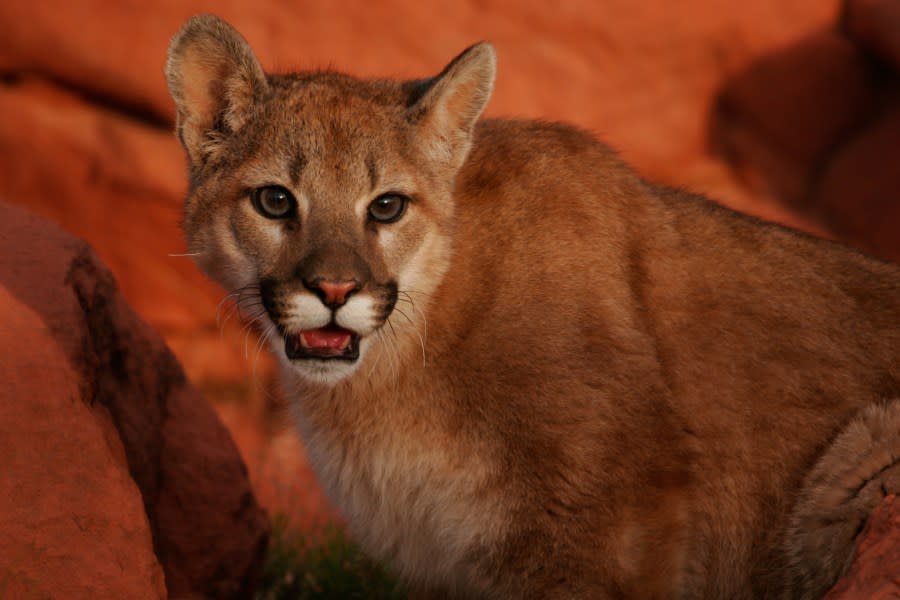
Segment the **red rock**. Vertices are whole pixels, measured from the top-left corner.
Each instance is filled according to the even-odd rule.
[[[893,65],[894,69],[900,69],[900,4],[895,0],[846,0],[843,15],[843,26],[846,33],[873,54]]]
[[[375,4],[354,0],[337,8],[276,2],[218,3],[213,9],[247,36],[266,68],[278,71],[329,66],[361,75],[415,77],[438,71],[451,56],[478,39],[491,39],[497,46],[500,59],[499,80],[488,114],[563,119],[597,131],[646,172],[682,185],[685,166],[704,159],[707,109],[724,74],[737,69],[755,57],[835,19],[838,0],[758,0],[737,8],[709,0],[634,2],[530,5],[504,0],[475,4],[393,1]],[[161,74],[168,40],[190,14],[211,10],[210,4],[169,0],[154,4],[152,18],[137,18],[133,6],[101,0],[79,2],[10,0],[0,4],[0,23],[14,24],[0,40],[0,67],[6,72],[35,72],[145,116],[170,121],[174,111]]]
[[[44,555],[67,557],[74,551],[85,560],[98,560],[105,563],[79,572],[76,563],[57,560],[55,577],[63,581],[93,579],[93,574],[111,571],[105,585],[132,585],[134,593],[98,593],[82,597],[102,598],[163,597],[165,589],[159,576],[151,573],[157,557],[165,573],[165,584],[172,597],[199,595],[210,599],[248,595],[267,540],[268,520],[253,498],[246,470],[228,434],[211,409],[188,383],[178,364],[157,334],[134,314],[119,294],[115,281],[87,245],[23,210],[0,204],[0,283],[6,298],[12,299],[28,318],[3,334],[4,352],[19,361],[19,368],[3,374],[13,385],[2,407],[17,407],[3,422],[10,431],[38,432],[29,445],[10,439],[11,450],[56,450],[32,462],[23,457],[13,479],[4,475],[3,484],[38,493],[48,503],[46,510],[30,500],[18,507],[15,514],[30,510],[35,534],[44,537],[38,546],[22,533],[4,538],[14,548],[33,553],[38,568]],[[69,520],[94,538],[91,543],[104,549],[94,558],[78,545],[79,537],[70,535]],[[14,585],[34,586],[33,577],[14,577]],[[108,534],[104,519],[125,524]],[[2,494],[18,503],[29,496]],[[15,557],[14,569],[21,569],[22,558]],[[142,570],[129,571],[133,559]],[[141,555],[141,539],[149,557]]]
[[[0,479],[0,597],[13,599],[64,598],[74,600],[93,600],[99,598],[159,599],[167,597],[163,572],[153,551],[153,540],[139,489],[130,477],[124,451],[107,408],[84,401],[82,380],[40,315],[6,286],[0,286],[0,310],[3,314],[0,335],[0,451],[3,461]]]
[[[881,257],[900,261],[900,177],[896,157],[900,142],[900,99],[896,92],[900,74],[900,3],[893,1],[849,0],[843,15],[843,31],[821,32],[791,46],[762,57],[725,83],[716,107],[710,132],[714,147],[728,159],[749,187],[810,215],[836,236]]]
[[[839,33],[821,32],[761,58],[727,81],[718,100],[713,117],[712,136],[714,146],[734,164],[748,184],[792,206],[817,213],[810,195],[822,168],[835,147],[869,118],[876,105],[877,93],[873,69],[862,51]]]
[[[896,496],[887,496],[871,515],[857,542],[855,559],[849,571],[826,596],[824,600],[888,600],[900,597],[900,499]]]
[[[875,254],[900,262],[900,150],[900,101],[874,119],[837,150],[825,169],[818,184],[816,202],[831,227],[838,235]]]
[[[0,120],[0,148],[3,195],[65,225],[73,234],[93,240],[116,272],[126,274],[122,281],[124,294],[144,313],[163,326],[185,326],[213,307],[218,293],[196,286],[201,295],[196,309],[189,304],[166,301],[166,296],[184,287],[197,272],[187,259],[167,255],[184,251],[178,230],[179,200],[185,192],[184,162],[177,142],[170,133],[96,107],[70,93],[36,79],[22,79],[14,86],[0,87],[0,111],[17,117]],[[162,289],[146,285],[150,280],[165,283]]]

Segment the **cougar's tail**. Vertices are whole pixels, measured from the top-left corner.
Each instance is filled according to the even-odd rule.
[[[900,494],[900,398],[866,407],[842,430],[815,465],[806,478],[799,498],[794,508],[784,542],[788,565],[788,580],[784,598],[807,600],[819,599],[850,566],[854,555],[854,541],[872,511],[887,494]]]

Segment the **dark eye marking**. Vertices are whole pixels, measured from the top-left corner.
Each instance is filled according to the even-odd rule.
[[[368,207],[368,218],[373,222],[383,224],[388,224],[396,222],[404,215],[409,201],[408,197],[398,193],[391,192],[381,195],[371,202]]]
[[[261,215],[269,219],[284,219],[290,217],[295,216],[297,212],[297,204],[292,194],[287,190],[280,186],[266,186],[254,189],[251,193],[251,201],[256,211]]]

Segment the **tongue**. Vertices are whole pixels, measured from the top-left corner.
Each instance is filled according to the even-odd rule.
[[[302,340],[302,345],[307,348],[314,349],[328,349],[341,350],[347,347],[350,341],[351,332],[341,328],[321,328],[319,329],[307,330],[300,333]]]

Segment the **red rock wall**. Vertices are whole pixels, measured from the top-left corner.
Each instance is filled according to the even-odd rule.
[[[76,600],[185,597],[222,598],[249,597],[265,548],[269,520],[252,495],[247,473],[233,442],[211,408],[186,380],[182,370],[157,333],[138,318],[123,300],[112,276],[86,244],[60,231],[58,227],[20,208],[0,203],[0,432],[0,598]]]
[[[479,38],[495,42],[499,55],[499,76],[488,115],[567,120],[598,133],[648,177],[707,193],[736,208],[827,235],[824,219],[787,209],[771,186],[753,184],[743,153],[715,154],[708,143],[719,92],[763,59],[837,27],[841,11],[838,0],[757,0],[741,3],[712,0],[623,0],[523,3],[501,0],[461,3],[351,0],[337,4],[316,2],[115,2],[88,0],[82,2],[5,0],[0,8],[0,195],[58,221],[68,230],[90,241],[118,277],[125,297],[166,338],[194,382],[214,404],[239,443],[262,501],[275,511],[285,510],[306,523],[332,517],[304,462],[296,439],[282,427],[269,361],[233,317],[220,329],[215,316],[223,292],[204,280],[187,258],[168,256],[183,249],[178,227],[179,207],[185,188],[183,156],[170,131],[173,111],[161,72],[168,40],[189,15],[212,10],[231,21],[249,39],[266,68],[277,71],[329,66],[366,76],[416,77],[436,72],[457,52]],[[819,133],[814,122],[802,135]]]
[[[733,163],[743,183],[760,194],[770,196],[827,228],[832,234],[882,257],[900,261],[900,170],[897,157],[900,150],[900,3],[895,0],[849,0],[845,5],[839,24],[801,37],[781,49],[763,55],[725,82],[712,118],[711,139],[716,149]]]

